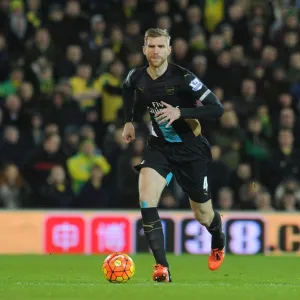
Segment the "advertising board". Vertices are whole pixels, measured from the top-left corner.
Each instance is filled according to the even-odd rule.
[[[142,223],[139,211],[73,211],[69,212],[63,211],[0,211],[0,254],[43,254],[56,253],[95,254],[108,253],[116,251],[129,253],[148,252],[149,250],[142,228]],[[259,254],[274,255],[293,254],[300,255],[300,214],[280,213],[255,213],[237,212],[229,213],[225,212],[223,216],[223,228],[226,234],[226,252],[238,255],[252,255]],[[165,237],[165,247],[168,252],[172,253],[209,254],[211,236],[204,227],[194,220],[191,212],[177,211],[160,211]]]

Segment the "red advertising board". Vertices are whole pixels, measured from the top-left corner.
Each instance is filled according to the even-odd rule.
[[[110,217],[100,216],[92,219],[91,222],[91,232],[90,230],[91,238],[91,249],[92,253],[100,253],[123,252],[127,253],[131,252],[130,246],[131,242],[131,229],[130,222],[127,217]]]
[[[85,253],[85,243],[86,235],[85,225],[86,227],[85,220],[80,216],[76,216],[60,215],[58,216],[52,216],[46,219],[45,224],[45,233],[44,237],[45,241],[45,252],[50,253]]]

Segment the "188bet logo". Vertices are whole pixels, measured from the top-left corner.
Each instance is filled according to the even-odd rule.
[[[226,244],[227,252],[235,254],[247,255],[252,255],[264,252],[264,223],[261,219],[229,219],[226,223]]]

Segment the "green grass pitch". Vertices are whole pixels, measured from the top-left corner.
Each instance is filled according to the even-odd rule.
[[[101,267],[104,256],[60,256],[56,255],[42,256],[0,256],[0,300],[46,300],[50,299],[63,300],[84,300],[91,299],[104,300],[115,299],[120,300],[124,299],[137,300],[149,299],[158,300],[178,299],[183,300],[197,299],[218,300],[237,299],[246,300],[273,299],[300,299],[300,257],[232,256],[226,256],[224,263],[218,271],[212,272],[207,269],[207,256],[184,255],[180,256],[168,255],[174,282],[169,284],[161,283],[155,283],[151,281],[153,259],[150,254],[140,254],[131,256],[136,264],[136,274],[127,284],[112,284],[105,280],[101,271]]]

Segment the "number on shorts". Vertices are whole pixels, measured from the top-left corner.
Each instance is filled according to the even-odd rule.
[[[204,177],[203,186],[203,190],[207,191],[208,189],[208,185],[207,176]]]

